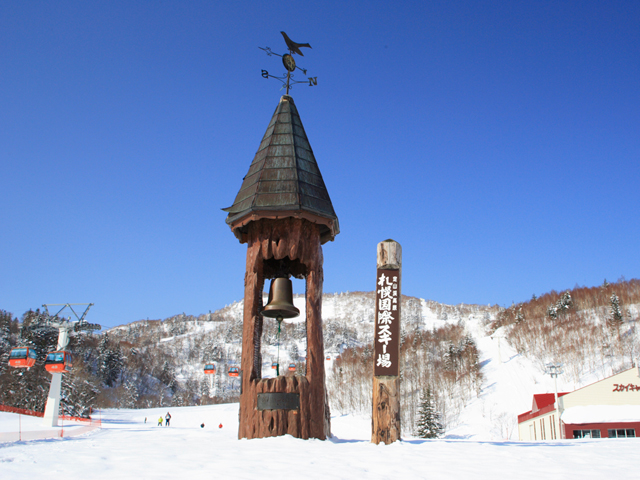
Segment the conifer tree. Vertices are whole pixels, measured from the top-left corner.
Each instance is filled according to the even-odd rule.
[[[610,309],[611,315],[610,320],[610,324],[615,327],[619,327],[623,322],[623,317],[621,309],[619,303],[619,299],[617,295],[613,293],[610,298]]]
[[[417,435],[422,438],[437,438],[445,431],[441,422],[441,414],[436,410],[435,401],[430,386],[428,386],[422,396],[417,427]]]
[[[113,387],[117,385],[124,368],[124,358],[119,345],[113,345],[107,335],[105,333],[98,347],[98,374],[106,387]]]

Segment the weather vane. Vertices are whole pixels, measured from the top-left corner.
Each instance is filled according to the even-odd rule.
[[[287,46],[289,52],[282,55],[275,53],[268,47],[264,48],[260,47],[259,48],[266,52],[269,56],[275,55],[281,57],[283,64],[287,71],[283,76],[278,76],[272,75],[266,70],[262,69],[262,78],[274,78],[282,82],[284,89],[286,86],[286,93],[288,96],[290,88],[295,84],[306,83],[310,86],[317,85],[317,77],[309,77],[304,81],[298,81],[293,79],[295,70],[298,69],[306,76],[307,74],[307,70],[297,66],[295,60],[292,55],[297,54],[301,56],[304,56],[300,49],[301,47],[310,48],[312,47],[307,43],[296,43],[291,40],[284,31],[281,31]]]

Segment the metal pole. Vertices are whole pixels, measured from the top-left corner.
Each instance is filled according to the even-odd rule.
[[[555,406],[557,414],[557,426],[558,430],[555,438],[564,438],[564,433],[562,429],[561,418],[561,413],[558,396],[557,379],[558,375],[564,373],[562,369],[562,364],[556,363],[551,363],[546,365],[547,369],[546,373],[550,375],[554,380],[555,391],[554,392]]]
[[[558,375],[553,375],[555,388],[554,396],[555,404],[557,412],[559,433],[561,438],[562,438],[562,432],[560,420],[560,412],[558,400],[557,376]],[[558,434],[556,434],[556,437],[558,437]]]
[[[43,420],[43,425],[55,427],[58,426],[59,407],[61,395],[61,383],[62,373],[53,372],[47,402],[45,406],[45,410]],[[69,325],[61,325],[59,328],[59,333],[57,349],[59,351],[64,350],[67,346],[69,342]]]
[[[277,335],[278,341],[277,340],[278,347],[277,354],[276,373],[276,377],[280,376],[279,375],[279,357],[280,341],[281,325],[283,318],[281,317],[277,317],[278,327],[278,337]]]

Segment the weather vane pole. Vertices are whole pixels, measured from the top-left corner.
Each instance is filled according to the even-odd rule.
[[[286,86],[286,94],[289,95],[289,91],[295,84],[306,83],[310,86],[317,85],[317,77],[309,77],[304,81],[300,81],[294,80],[294,72],[297,68],[306,76],[307,70],[297,66],[293,54],[304,56],[300,49],[301,47],[312,48],[308,43],[296,43],[291,40],[284,31],[281,31],[289,52],[281,55],[272,51],[269,47],[258,47],[266,52],[268,56],[275,55],[281,57],[284,66],[287,72],[282,76],[269,75],[269,71],[262,69],[262,78],[274,78],[282,82],[284,89]]]

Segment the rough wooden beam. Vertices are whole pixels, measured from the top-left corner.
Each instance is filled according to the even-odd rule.
[[[372,443],[377,444],[381,443],[390,444],[401,439],[400,400],[400,391],[399,376],[374,376],[373,381],[372,414]],[[377,269],[398,270],[398,302],[400,302],[401,295],[400,288],[402,257],[402,252],[400,244],[392,240],[386,240],[379,243],[377,249]],[[374,354],[374,369],[376,360]],[[396,320],[400,323],[400,317]]]

